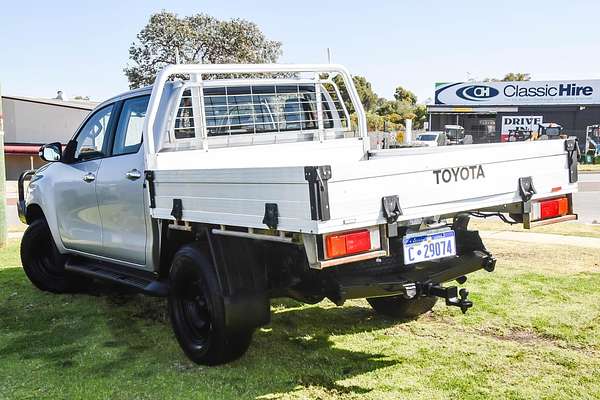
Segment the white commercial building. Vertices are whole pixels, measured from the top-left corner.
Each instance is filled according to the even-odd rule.
[[[74,134],[76,129],[97,103],[86,101],[68,101],[57,99],[47,99],[12,96],[1,97],[4,126],[4,131],[6,174],[7,180],[16,180],[22,171],[40,166],[42,162],[38,155],[39,147],[43,144],[51,142],[59,142],[66,144]]]

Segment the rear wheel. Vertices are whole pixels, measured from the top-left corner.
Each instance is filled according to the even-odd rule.
[[[41,218],[34,221],[29,225],[24,234],[22,239],[20,252],[22,265],[27,276],[32,283],[40,290],[58,293],[62,293],[71,292],[83,289],[87,282],[85,278],[74,276],[65,271],[65,266],[66,256],[59,253],[45,219]]]
[[[410,319],[414,319],[423,314],[431,310],[437,302],[437,297],[427,296],[419,296],[411,299],[407,299],[401,296],[391,296],[389,297],[368,298],[367,300],[374,310],[378,313],[395,318]]]
[[[216,365],[228,362],[238,358],[246,352],[250,344],[254,329],[226,333],[224,300],[213,265],[204,255],[197,244],[183,246],[174,256],[170,273],[170,291],[168,304],[170,317],[175,336],[186,355],[195,363],[209,365]]]

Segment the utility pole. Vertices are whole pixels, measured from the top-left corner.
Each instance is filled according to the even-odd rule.
[[[6,197],[5,182],[6,178],[5,173],[4,144],[3,115],[2,109],[2,105],[1,86],[0,87],[0,248],[4,247],[6,243],[7,237],[6,205]]]

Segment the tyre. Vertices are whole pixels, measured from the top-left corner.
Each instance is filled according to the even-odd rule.
[[[31,223],[25,231],[21,242],[20,253],[22,265],[25,272],[30,281],[40,290],[56,293],[67,293],[77,291],[83,289],[87,282],[84,278],[72,275],[65,271],[65,266],[66,256],[59,253],[49,228],[44,218],[40,218]]]
[[[388,297],[368,298],[367,300],[374,310],[378,313],[395,318],[408,319],[414,319],[423,314],[431,310],[437,302],[437,297],[427,296],[419,296],[411,299],[407,299],[401,296],[392,296]]]
[[[214,267],[197,244],[184,245],[174,256],[169,276],[170,284],[170,291],[168,301],[169,314],[174,333],[182,349],[189,359],[198,364],[209,365],[217,365],[232,361],[242,356],[249,347],[254,329],[240,331],[234,333],[226,332],[224,299]]]

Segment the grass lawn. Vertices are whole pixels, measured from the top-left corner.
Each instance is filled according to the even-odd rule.
[[[600,224],[585,224],[574,221],[570,222],[566,222],[536,227],[529,230],[524,229],[521,224],[511,225],[504,223],[494,216],[486,219],[482,219],[472,218],[469,224],[470,229],[482,230],[501,231],[528,232],[553,234],[571,236],[579,236],[600,238]]]
[[[257,332],[248,354],[234,363],[214,368],[195,366],[182,355],[170,330],[163,300],[115,293],[104,287],[102,295],[56,295],[39,292],[30,285],[20,266],[16,241],[0,253],[0,399],[26,398],[33,399],[231,399],[259,398],[264,399],[401,399],[600,399],[600,254],[591,250],[536,246],[534,250],[515,243],[488,241],[488,246],[499,259],[496,273],[476,272],[466,282],[476,306],[465,315],[438,303],[433,312],[416,321],[400,322],[374,315],[365,300],[352,301],[339,308],[326,301],[312,307],[289,301],[273,301],[273,323]]]
[[[7,227],[7,231],[10,232],[24,232],[28,225],[22,224],[19,225],[10,225]]]

